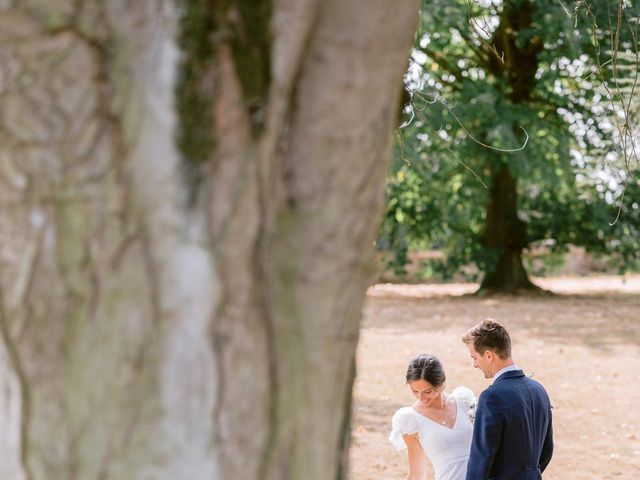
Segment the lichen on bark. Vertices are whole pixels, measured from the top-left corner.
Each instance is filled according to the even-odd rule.
[[[176,108],[178,116],[177,145],[182,156],[185,180],[189,188],[189,202],[193,204],[202,176],[202,167],[211,157],[215,145],[213,124],[214,120],[211,106],[215,91],[214,78],[215,46],[215,34],[217,26],[214,1],[185,0],[179,28],[178,45],[183,53],[176,86]]]
[[[263,0],[250,2],[238,0],[209,1],[185,0],[179,29],[178,44],[183,54],[176,89],[176,105],[179,118],[177,133],[177,144],[183,158],[183,166],[190,193],[190,203],[194,202],[202,177],[202,168],[212,158],[215,149],[213,101],[217,93],[216,76],[216,63],[220,46],[225,43],[231,46],[236,74],[242,89],[245,107],[250,114],[252,130],[256,137],[264,126],[266,102],[271,76],[271,50],[272,40],[271,19],[272,5],[270,0]]]
[[[264,112],[268,90],[271,80],[271,60],[272,32],[271,27],[272,5],[271,0],[258,0],[250,1],[226,0],[227,11],[225,16],[230,33],[230,39],[236,70],[251,116],[254,134],[260,132],[264,122]]]

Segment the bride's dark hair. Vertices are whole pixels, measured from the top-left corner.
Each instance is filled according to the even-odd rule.
[[[434,356],[429,354],[420,354],[410,362],[407,370],[406,379],[407,383],[418,380],[422,380],[426,381],[434,387],[438,387],[444,384],[446,380],[444,369],[441,362]]]

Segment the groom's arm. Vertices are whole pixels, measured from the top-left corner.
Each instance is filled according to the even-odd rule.
[[[541,452],[539,466],[542,473],[549,463],[552,457],[554,447],[553,440],[552,414],[550,409],[549,416],[549,422],[545,438]]]
[[[501,414],[501,409],[494,394],[491,391],[487,390],[480,395],[475,418],[473,436],[469,460],[467,468],[466,480],[483,480],[488,479],[496,454],[501,442],[503,426],[503,418]]]

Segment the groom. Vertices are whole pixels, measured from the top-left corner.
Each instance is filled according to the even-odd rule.
[[[539,383],[525,376],[511,358],[511,343],[509,335],[504,327],[492,319],[487,319],[468,330],[461,339],[467,345],[475,367],[481,369],[486,378],[493,378],[493,384],[480,395],[475,416],[473,438],[466,476],[466,480],[539,480],[551,459],[553,450],[552,418],[550,401],[546,391]]]

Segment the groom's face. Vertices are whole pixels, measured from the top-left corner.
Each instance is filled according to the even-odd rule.
[[[488,350],[481,354],[476,350],[473,342],[468,344],[468,347],[470,355],[473,360],[473,367],[481,370],[486,378],[493,378],[493,373],[491,367],[491,352]]]

